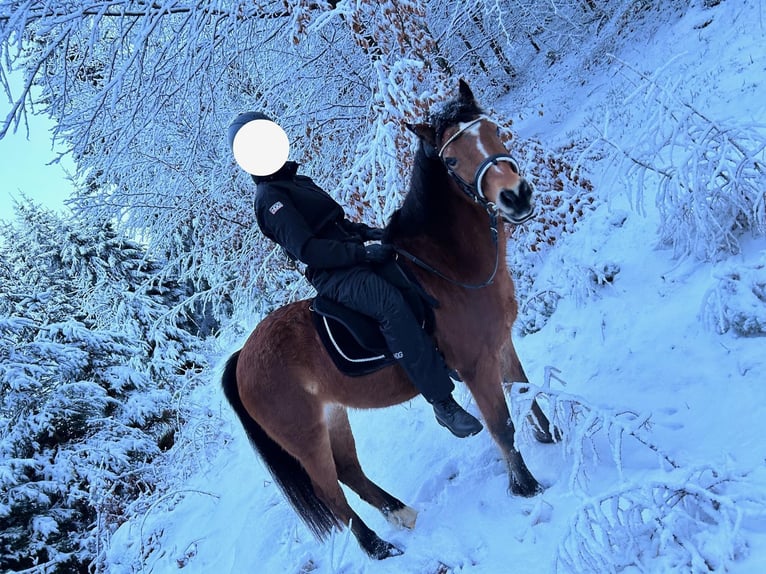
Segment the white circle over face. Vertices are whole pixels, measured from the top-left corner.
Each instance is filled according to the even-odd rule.
[[[279,125],[272,121],[263,119],[258,119],[249,122],[242,126],[236,134],[233,143],[233,152],[235,159],[240,167],[250,174],[258,176],[268,176],[279,170],[287,161],[289,153],[289,141],[286,133]]]

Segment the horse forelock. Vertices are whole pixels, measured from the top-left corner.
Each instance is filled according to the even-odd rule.
[[[435,131],[437,142],[441,141],[447,128],[454,125],[472,120],[486,112],[477,104],[475,100],[465,100],[461,98],[456,98],[446,102],[431,110],[429,117],[429,122]]]

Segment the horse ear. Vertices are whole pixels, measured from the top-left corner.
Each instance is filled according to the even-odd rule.
[[[475,99],[473,94],[468,84],[461,78],[459,81],[459,95],[461,100],[465,102],[473,102]]]
[[[404,123],[407,129],[414,133],[420,139],[434,148],[436,144],[436,135],[433,127],[425,123],[417,124]]]

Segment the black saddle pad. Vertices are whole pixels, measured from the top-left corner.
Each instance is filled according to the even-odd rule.
[[[366,375],[395,362],[380,331],[377,321],[366,315],[350,309],[339,303],[317,295],[311,305],[312,317],[319,336],[337,368],[346,375],[353,376]],[[380,267],[376,272],[399,289],[418,320],[427,333],[433,334],[435,326],[433,309],[438,306],[438,302],[425,292],[414,277],[392,260],[389,264]]]
[[[369,374],[395,362],[379,329],[378,323],[373,319],[326,298],[316,297],[310,305],[312,318],[320,338],[337,368],[347,376],[360,376]]]

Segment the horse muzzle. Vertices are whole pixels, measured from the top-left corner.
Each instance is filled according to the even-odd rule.
[[[498,206],[500,214],[505,220],[517,225],[522,223],[533,217],[535,213],[535,208],[532,199],[532,193],[533,189],[526,179],[521,179],[517,188],[512,190],[506,189],[501,191],[498,197]]]

